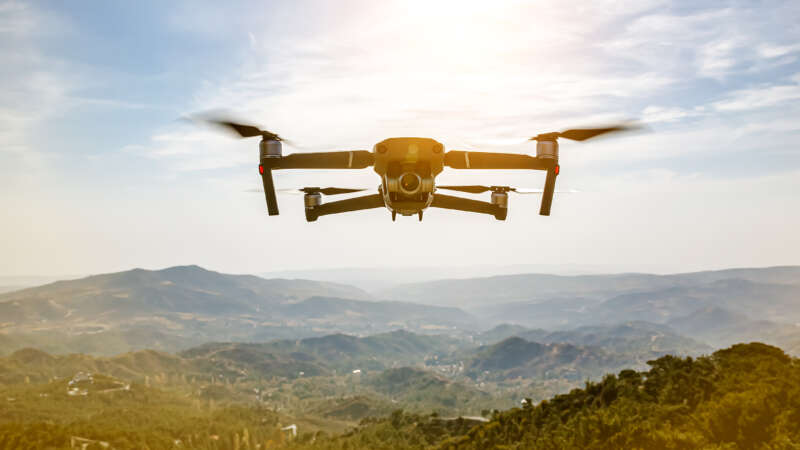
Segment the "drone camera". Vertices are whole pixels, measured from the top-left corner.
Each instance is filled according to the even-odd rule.
[[[406,196],[412,196],[423,193],[428,193],[433,192],[433,176],[423,176],[416,172],[408,171],[396,176],[386,175],[386,187],[388,192],[402,194]]]
[[[400,191],[408,195],[412,195],[417,193],[421,185],[421,179],[419,175],[415,173],[411,172],[406,172],[400,176],[399,181],[399,185]]]

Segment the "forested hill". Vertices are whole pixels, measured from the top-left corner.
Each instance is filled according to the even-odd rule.
[[[420,416],[397,412],[387,419],[365,423],[353,433],[331,440],[312,444],[314,449],[344,449],[389,448],[406,449],[435,448],[451,450],[495,449],[608,449],[631,448],[651,449],[718,448],[745,449],[770,448],[798,448],[800,441],[800,361],[787,356],[780,349],[759,343],[740,344],[697,359],[666,356],[649,362],[650,370],[645,372],[625,370],[616,375],[608,375],[600,382],[588,382],[585,387],[540,403],[495,413],[489,423],[444,420],[435,416]]]

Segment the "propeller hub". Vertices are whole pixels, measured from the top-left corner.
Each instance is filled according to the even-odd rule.
[[[542,141],[553,141],[553,142],[557,141],[558,137],[559,137],[560,133],[556,132],[551,132],[553,133],[546,133],[540,134],[532,138],[531,139],[531,140]]]

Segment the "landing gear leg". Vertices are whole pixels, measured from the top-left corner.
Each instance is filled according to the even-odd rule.
[[[419,211],[418,214],[419,221],[421,222],[423,217],[423,211]]]
[[[396,219],[396,211],[392,211],[392,221],[394,222]]]

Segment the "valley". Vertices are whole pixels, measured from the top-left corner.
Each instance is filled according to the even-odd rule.
[[[113,442],[121,448],[135,448],[145,441],[153,449],[180,440],[201,448],[231,448],[236,440],[275,446],[318,446],[317,437],[336,435],[338,443],[349,442],[347,436],[369,435],[379,427],[401,431],[411,420],[426,434],[415,439],[442,446],[480,425],[579,389],[607,382],[609,374],[647,371],[664,358],[704,358],[739,342],[765,342],[795,356],[800,350],[800,328],[796,325],[800,272],[797,268],[750,269],[669,276],[639,275],[579,276],[511,275],[519,285],[505,292],[493,290],[504,277],[470,279],[461,304],[444,297],[430,305],[419,302],[428,288],[455,295],[443,285],[462,282],[448,279],[374,292],[336,283],[221,274],[191,265],[155,271],[135,270],[66,281],[0,294],[0,396],[6,412],[0,420],[0,442],[24,428],[26,435],[44,426],[44,435]],[[128,419],[113,419],[145,399],[155,410],[139,409],[141,415],[179,414],[191,419],[160,436]],[[77,408],[103,419],[86,419],[71,412]],[[388,293],[404,291],[408,296],[399,299]],[[299,437],[282,429],[292,424]],[[235,416],[220,420],[222,411]]]

